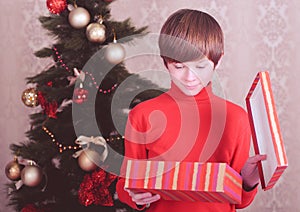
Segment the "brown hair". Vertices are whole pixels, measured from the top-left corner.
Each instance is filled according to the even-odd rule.
[[[163,25],[160,32],[159,41],[160,54],[166,64],[167,61],[177,61],[184,62],[194,60],[205,56],[214,63],[215,67],[222,56],[224,49],[223,32],[217,21],[207,13],[196,10],[185,9],[181,9],[171,15]]]

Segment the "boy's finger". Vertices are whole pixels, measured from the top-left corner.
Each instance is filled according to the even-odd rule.
[[[138,200],[141,199],[148,198],[152,197],[152,194],[150,192],[147,192],[143,193],[138,193],[131,196],[133,197],[134,195],[134,199]]]
[[[249,158],[249,162],[253,164],[258,162],[259,161],[266,160],[267,156],[268,155],[256,155],[254,156]]]
[[[136,204],[143,205],[150,204],[154,202],[155,202],[160,199],[160,195],[159,194],[155,194],[157,195],[154,195],[150,197],[142,199],[137,201]]]

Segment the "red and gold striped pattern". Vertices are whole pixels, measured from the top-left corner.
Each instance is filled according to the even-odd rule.
[[[127,166],[125,183],[125,187],[139,192],[148,191],[160,194],[162,198],[166,200],[189,201],[221,202],[228,202],[234,204],[238,204],[241,202],[242,182],[241,176],[234,170],[225,163],[209,163],[157,161],[127,160]]]

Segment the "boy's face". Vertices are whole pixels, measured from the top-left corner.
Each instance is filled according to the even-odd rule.
[[[169,71],[172,82],[187,96],[194,96],[198,94],[212,79],[214,71],[214,63],[207,58],[205,56],[204,58],[186,62],[181,63],[179,62],[167,62],[167,67]]]

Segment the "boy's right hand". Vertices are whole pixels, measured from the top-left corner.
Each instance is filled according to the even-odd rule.
[[[135,193],[132,191],[128,189],[123,189],[128,192],[129,196],[131,197],[133,202],[134,202],[138,205],[149,205],[154,202],[159,200],[160,199],[160,195],[159,194],[153,195],[153,194],[149,192],[139,193]]]

